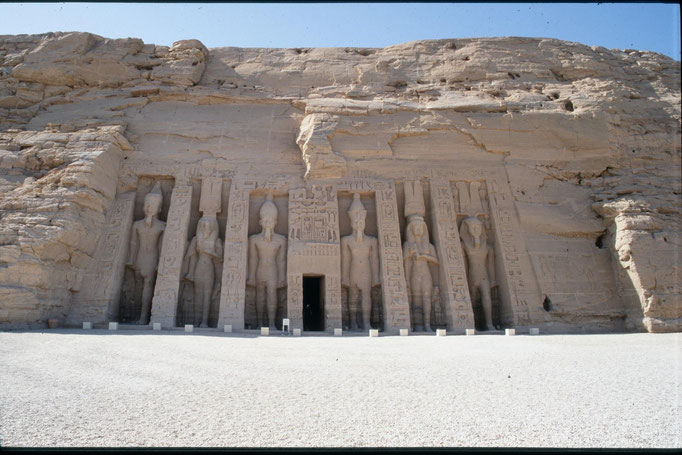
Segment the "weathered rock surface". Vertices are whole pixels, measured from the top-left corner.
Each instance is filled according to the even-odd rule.
[[[114,193],[135,189],[136,176],[118,166],[125,153],[128,165],[166,163],[253,173],[299,175],[311,180],[348,175],[371,175],[399,164],[414,163],[415,168],[435,168],[461,162],[504,167],[513,192],[515,208],[541,292],[546,298],[546,322],[566,331],[632,329],[655,331],[682,330],[680,160],[680,63],[659,54],[632,50],[613,50],[550,39],[501,38],[419,41],[384,48],[262,49],[223,48],[207,49],[197,40],[179,41],[169,48],[131,39],[112,40],[86,33],[51,33],[42,35],[0,36],[0,324],[37,324],[67,312],[82,269],[96,246],[98,230]]]

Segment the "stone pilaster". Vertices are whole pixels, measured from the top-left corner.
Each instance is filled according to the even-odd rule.
[[[433,218],[432,227],[440,264],[440,280],[441,298],[445,308],[447,329],[461,332],[468,328],[474,328],[474,316],[467,281],[465,265],[457,225],[456,212],[453,202],[452,190],[449,182],[437,180],[431,182],[431,202]]]
[[[172,193],[160,257],[154,294],[152,302],[150,323],[161,323],[162,327],[174,327],[176,323],[179,284],[183,259],[187,240],[192,194],[192,187],[185,182],[179,182],[177,180]]]
[[[118,312],[120,300],[120,292],[128,249],[129,238],[132,225],[135,196],[134,191],[118,195],[112,203],[107,213],[105,223],[99,239],[95,255],[83,276],[83,289],[79,292],[74,294],[73,301],[67,321],[68,324],[79,324],[84,321],[90,321],[96,324],[118,320]]]
[[[487,181],[487,189],[490,208],[490,217],[495,235],[495,259],[499,265],[497,270],[503,272],[497,276],[500,291],[503,298],[511,305],[502,305],[501,312],[501,323],[518,327],[528,326],[531,322],[530,305],[540,309],[542,303],[539,288],[521,232],[515,208],[509,187],[494,181]]]
[[[218,327],[222,328],[226,324],[232,325],[234,331],[244,330],[244,320],[248,247],[249,198],[255,184],[251,181],[247,182],[236,180],[231,183],[228,205],[228,212],[225,236],[223,271],[218,322]]]
[[[375,196],[376,200],[382,286],[385,315],[384,325],[387,333],[398,333],[400,328],[410,328],[410,315],[400,234],[397,203],[394,182],[377,182],[375,186]]]
[[[287,316],[290,320],[290,327],[293,331],[294,328],[303,329],[303,298],[302,277],[302,273],[290,273],[288,268],[287,275]]]

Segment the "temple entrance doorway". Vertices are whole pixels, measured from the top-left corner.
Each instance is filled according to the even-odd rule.
[[[324,320],[324,276],[316,275],[318,276],[303,276],[303,331],[324,331],[325,327]]]

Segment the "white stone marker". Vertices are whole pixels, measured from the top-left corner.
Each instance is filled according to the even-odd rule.
[[[184,331],[187,332],[193,332],[195,326],[191,325],[188,324],[184,326]]]
[[[475,329],[465,329],[465,334],[468,336],[475,335]]]
[[[269,327],[261,327],[261,336],[269,336]]]
[[[232,325],[227,324],[225,325],[224,326],[224,332],[227,333],[231,333],[232,331]]]
[[[530,328],[529,333],[531,335],[539,335],[540,331],[539,332],[539,328]]]
[[[369,332],[369,336],[372,337],[378,337],[379,335],[379,330],[377,329],[370,329]]]
[[[334,331],[334,336],[342,336],[343,331],[342,328],[335,328]]]
[[[400,329],[400,336],[408,336],[409,334],[409,329]]]
[[[294,328],[293,331],[293,336],[301,336],[301,329],[299,328]]]
[[[118,330],[118,322],[109,322],[109,330],[113,331]]]
[[[153,323],[153,330],[158,331],[162,330],[161,329],[161,323]]]
[[[282,327],[282,331],[290,332],[290,319],[286,318],[283,319]]]
[[[505,335],[508,336],[514,336],[515,334],[515,329],[511,328],[513,329],[505,329]]]
[[[437,329],[436,334],[438,336],[446,336],[446,329]]]
[[[87,330],[92,329],[92,323],[90,322],[83,322],[82,327],[82,328]]]

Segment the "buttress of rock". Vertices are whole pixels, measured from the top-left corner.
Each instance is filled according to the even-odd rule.
[[[329,140],[338,125],[339,118],[333,115],[316,113],[306,116],[301,124],[299,134],[297,138],[297,144],[301,150],[303,160],[306,166],[305,179],[317,179],[336,178],[345,176],[347,172],[347,164],[344,158],[334,152]]]

